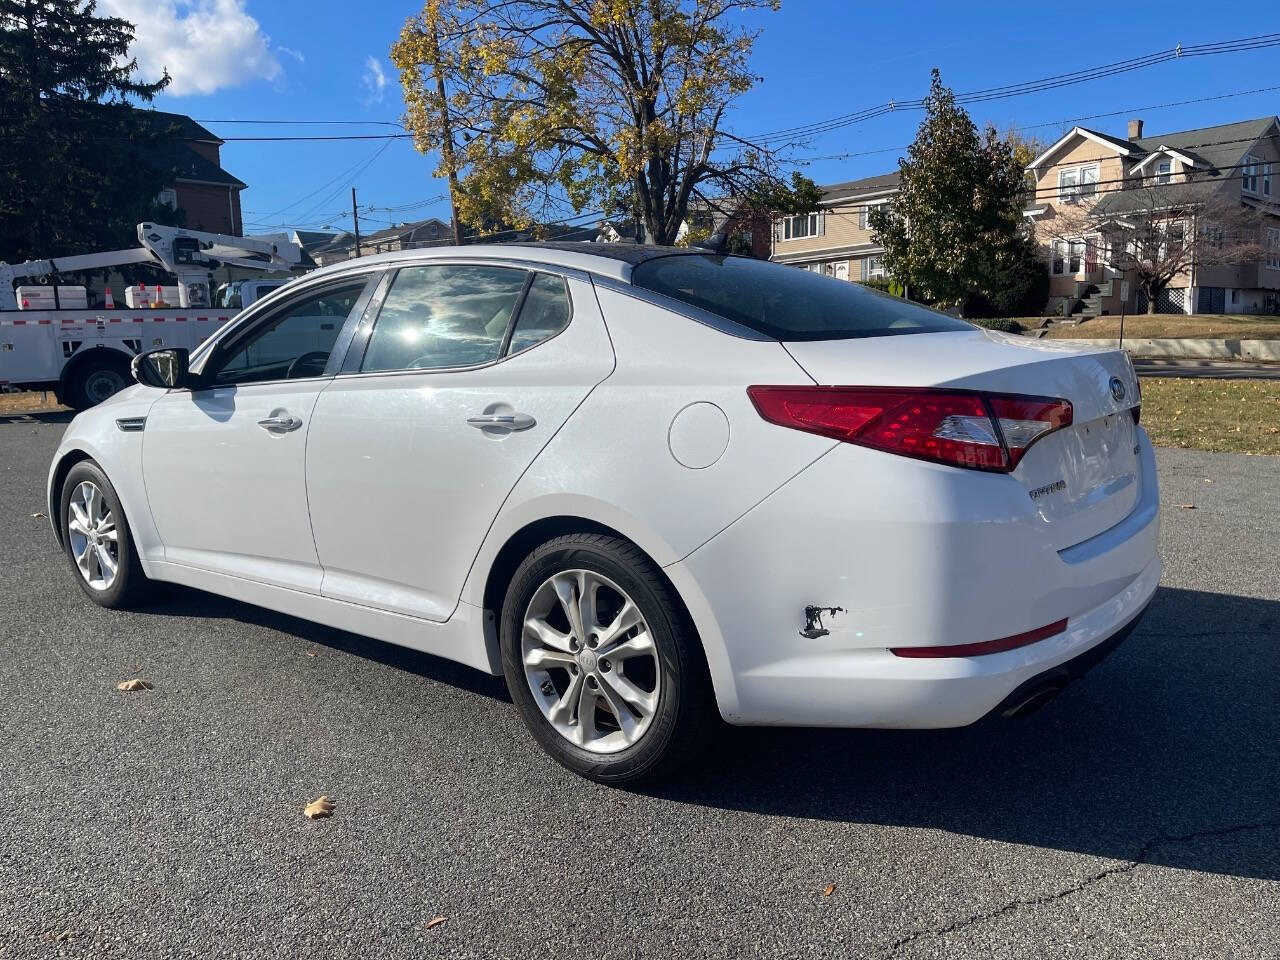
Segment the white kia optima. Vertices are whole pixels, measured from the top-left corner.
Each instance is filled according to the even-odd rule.
[[[855,284],[750,259],[627,244],[454,247],[384,255],[327,267],[268,296],[195,351],[157,349],[134,359],[137,384],[72,421],[48,475],[49,515],[84,592],[108,608],[137,602],[150,581],[173,581],[435,654],[505,677],[518,710],[541,745],[566,767],[603,782],[633,782],[662,774],[693,749],[718,714],[730,723],[916,728],[948,727],[1033,710],[1115,645],[1143,614],[1159,578],[1157,468],[1139,414],[1139,385],[1125,353],[1000,335]]]

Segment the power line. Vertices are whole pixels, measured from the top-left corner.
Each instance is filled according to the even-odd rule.
[[[1109,112],[1035,123],[1014,125],[1016,130],[1030,130],[1078,123],[1084,121],[1109,118],[1145,111],[1216,101],[1250,95],[1280,91],[1280,85],[1273,86],[1203,97],[1194,98],[1153,105],[1137,106]],[[805,158],[806,164],[822,160],[849,159],[905,150],[910,146],[905,145],[864,151]]]
[[[984,89],[956,95],[957,104],[980,103],[1026,95],[1134,71],[1177,59],[1248,51],[1280,46],[1280,34],[1267,34],[1214,43],[1175,47],[1138,57],[1035,80]],[[766,143],[784,139],[800,139],[812,137],[903,109],[922,109],[925,102],[924,98],[900,100],[894,100],[837,117],[767,132],[748,138],[757,143]]]

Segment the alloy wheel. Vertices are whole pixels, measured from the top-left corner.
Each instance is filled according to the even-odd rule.
[[[86,583],[95,590],[102,591],[110,589],[117,576],[120,556],[115,519],[99,488],[92,481],[82,481],[76,486],[69,503],[68,530],[69,544],[77,566]]]
[[[604,754],[616,753],[637,743],[645,734],[655,714],[661,692],[661,666],[652,634],[638,606],[616,583],[593,571],[579,569],[557,572],[536,589],[523,618],[521,655],[527,682],[535,700],[550,725],[566,740],[587,751]]]

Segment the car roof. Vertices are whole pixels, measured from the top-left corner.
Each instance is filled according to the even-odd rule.
[[[312,277],[347,271],[357,266],[376,266],[382,264],[456,259],[460,257],[534,263],[568,268],[629,282],[632,269],[639,264],[659,257],[706,254],[706,250],[627,243],[599,243],[587,241],[547,241],[497,244],[451,245],[388,252],[337,262],[312,273]]]

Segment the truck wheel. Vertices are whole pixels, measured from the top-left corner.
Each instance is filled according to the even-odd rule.
[[[100,403],[130,384],[130,375],[128,361],[114,350],[101,350],[105,356],[88,358],[80,362],[68,378],[64,392],[65,402],[75,410],[81,411]]]

